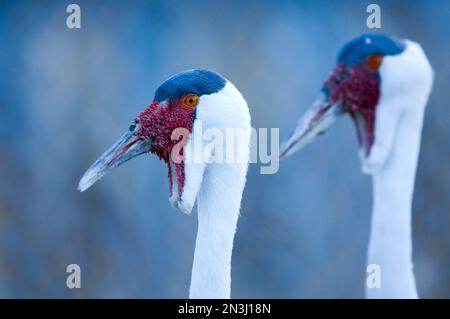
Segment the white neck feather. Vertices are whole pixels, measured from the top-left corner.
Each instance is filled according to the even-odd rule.
[[[374,203],[367,263],[379,265],[381,283],[381,288],[367,288],[367,297],[372,298],[418,298],[413,270],[412,249],[412,203],[418,157],[420,149],[421,135],[424,112],[431,89],[433,77],[433,71],[420,45],[411,41],[406,41],[407,46],[405,52],[397,56],[385,57],[380,71],[382,75],[382,94],[376,116],[376,123],[375,142],[368,160],[363,164],[373,176]]]
[[[197,198],[198,216],[198,230],[192,272],[190,291],[190,298],[230,298],[231,274],[231,259],[233,243],[248,166],[250,134],[250,116],[247,104],[239,91],[228,81],[225,86],[220,92],[202,97],[197,110],[197,119],[202,121],[203,130],[213,129],[217,133],[221,133],[223,146],[222,153],[218,148],[214,148],[214,155],[228,152],[239,160],[231,163],[220,162],[220,157],[215,161],[198,164],[186,164],[186,183],[184,189],[183,202],[192,204]],[[225,132],[230,129],[244,129],[234,142],[228,143]],[[189,146],[201,134],[200,121],[196,120]],[[186,150],[186,156],[191,158],[193,148],[188,146]],[[238,154],[243,155],[240,159]]]
[[[367,288],[367,297],[372,298],[417,298],[417,294],[413,271],[412,250],[412,220],[411,211],[417,162],[420,145],[420,139],[421,119],[408,119],[406,113],[398,130],[391,153],[385,165],[373,177],[373,189],[374,201],[368,255],[368,264],[379,264],[381,272],[381,288]],[[411,129],[411,125],[415,125],[415,129]]]
[[[231,272],[231,259],[234,235],[239,214],[240,204],[246,176],[247,164],[212,164],[206,168],[201,190],[198,195],[198,231],[192,273],[190,292],[190,298],[230,298]]]

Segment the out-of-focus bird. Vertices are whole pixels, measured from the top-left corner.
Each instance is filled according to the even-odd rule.
[[[166,80],[156,91],[153,103],[142,112],[133,122],[126,133],[89,168],[79,182],[79,190],[84,191],[113,168],[141,154],[149,152],[155,154],[167,164],[170,189],[170,201],[173,206],[188,214],[190,213],[196,200],[198,209],[198,226],[190,289],[190,298],[230,298],[230,273],[233,242],[248,165],[251,127],[249,110],[246,102],[234,85],[220,75],[210,71],[197,69],[180,73]],[[213,135],[218,134],[224,137],[228,129],[239,131],[239,148],[236,142],[224,139],[222,143],[212,143]],[[222,161],[216,154],[227,154],[229,161]],[[214,130],[206,138],[207,130]]]
[[[300,120],[298,124],[281,148],[280,157],[285,158],[309,143],[320,133],[330,126],[337,117],[343,114],[350,115],[356,127],[363,172],[371,175],[373,182],[373,211],[368,252],[368,264],[379,265],[375,269],[381,270],[380,277],[380,285],[374,282],[372,288],[366,287],[366,295],[370,298],[417,298],[416,286],[413,272],[412,251],[411,209],[424,112],[433,83],[433,71],[427,58],[419,44],[409,40],[402,40],[387,36],[374,34],[361,36],[346,44],[339,53],[336,67],[322,88],[320,96],[313,105]]]

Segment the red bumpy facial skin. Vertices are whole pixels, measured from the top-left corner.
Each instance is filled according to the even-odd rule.
[[[368,156],[374,141],[375,117],[376,114],[375,110],[380,96],[380,79],[377,70],[372,70],[365,66],[357,65],[352,67],[342,64],[338,65],[329,79],[324,85],[324,89],[328,92],[331,103],[342,102],[343,111],[349,113],[354,121],[358,134],[358,142],[362,145],[362,138],[359,124],[356,117],[362,116],[364,121],[366,156]]]
[[[152,147],[151,152],[155,154],[168,165],[168,169],[170,188],[170,192],[172,192],[172,169],[169,162],[173,146],[180,142],[184,137],[183,136],[176,140],[172,140],[171,136],[173,131],[178,128],[183,128],[192,133],[192,127],[195,115],[195,110],[185,108],[181,106],[182,99],[172,101],[168,104],[164,103],[154,102],[141,113],[136,120],[139,124],[139,128],[137,134],[141,139],[152,139]],[[181,197],[184,184],[185,175],[184,174],[184,162],[177,164],[175,163],[178,185],[178,192]]]

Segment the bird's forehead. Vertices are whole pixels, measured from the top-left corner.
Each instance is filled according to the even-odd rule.
[[[394,38],[378,34],[367,34],[354,39],[346,44],[341,50],[338,56],[338,63],[352,66],[361,62],[371,55],[380,55],[384,56],[401,54],[405,48],[405,43],[399,39]]]
[[[222,76],[212,71],[196,69],[179,73],[170,78],[161,84],[155,93],[154,100],[158,102],[170,100],[178,99],[187,94],[193,93],[199,96],[211,94],[218,92],[224,88],[226,81]]]

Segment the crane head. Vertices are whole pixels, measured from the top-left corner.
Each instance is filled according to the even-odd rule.
[[[424,54],[419,45],[411,41],[398,39],[384,35],[376,34],[368,34],[356,38],[345,44],[338,55],[337,64],[329,77],[322,86],[320,95],[301,119],[295,129],[281,147],[280,158],[284,158],[292,154],[310,142],[319,134],[323,132],[341,115],[348,114],[354,122],[360,147],[360,156],[363,162],[363,170],[367,163],[374,162],[379,166],[386,158],[386,140],[382,135],[394,135],[395,125],[390,125],[403,111],[398,102],[402,99],[406,100],[417,92],[426,99],[431,88],[432,71]],[[414,106],[408,105],[409,109],[413,110]]]
[[[79,191],[84,191],[90,187],[110,170],[139,155],[146,153],[151,153],[156,155],[167,164],[169,173],[170,193],[170,200],[173,205],[186,213],[190,212],[194,204],[203,172],[199,167],[205,163],[187,164],[183,157],[184,147],[175,149],[175,145],[185,144],[189,140],[189,135],[195,131],[195,124],[198,119],[202,119],[212,126],[216,125],[215,121],[233,121],[231,117],[227,120],[227,109],[224,104],[231,104],[244,101],[234,86],[220,75],[211,71],[197,69],[179,73],[162,83],[156,91],[152,103],[132,121],[128,131],[102,155],[97,159],[81,178],[78,187]],[[234,94],[229,94],[231,89]]]

